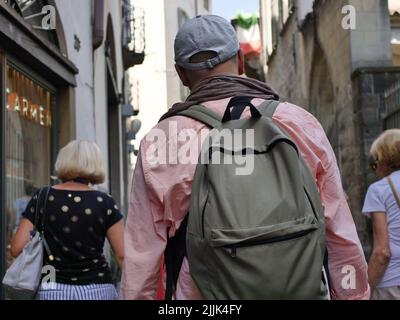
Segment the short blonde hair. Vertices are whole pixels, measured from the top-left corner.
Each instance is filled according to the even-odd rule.
[[[371,147],[370,155],[374,162],[381,163],[385,165],[394,170],[400,169],[400,129],[392,129],[386,131],[378,137]]]
[[[76,140],[71,142],[63,148],[59,152],[55,166],[58,178],[64,181],[69,181],[80,178],[88,180],[92,184],[100,184],[104,182],[105,178],[105,171],[100,149],[96,143],[84,140]]]

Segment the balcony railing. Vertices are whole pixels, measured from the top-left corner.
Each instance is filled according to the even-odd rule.
[[[384,99],[386,115],[384,119],[384,126],[385,130],[390,129],[396,128],[400,128],[400,80],[391,87],[386,90],[384,94]]]
[[[135,65],[142,64],[144,60],[145,54],[145,27],[144,10],[141,8],[135,7],[132,5],[130,0],[125,0],[123,14],[124,14],[123,37],[122,41],[123,49],[124,66],[126,70],[127,69]]]

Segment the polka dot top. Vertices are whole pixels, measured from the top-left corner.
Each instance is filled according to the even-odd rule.
[[[123,217],[111,196],[99,191],[78,191],[60,190],[51,188],[49,193],[45,217],[45,237],[52,254],[55,260],[51,262],[45,253],[44,265],[52,265],[56,270],[56,283],[82,285],[112,283],[111,271],[103,253],[103,249],[108,229],[121,220]],[[30,201],[23,216],[34,223],[35,217],[35,210],[37,203],[39,191],[37,191]],[[39,221],[40,227],[43,214],[44,200],[41,200],[39,206],[40,210]]]

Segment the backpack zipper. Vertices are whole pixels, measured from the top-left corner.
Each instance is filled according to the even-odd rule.
[[[237,244],[233,245],[223,246],[226,248],[230,249],[232,258],[236,258],[237,256],[237,249],[240,248],[255,246],[270,244],[274,243],[287,241],[297,239],[303,237],[316,230],[304,230],[306,231],[302,231],[289,235],[282,236],[264,240],[256,241],[250,241]]]

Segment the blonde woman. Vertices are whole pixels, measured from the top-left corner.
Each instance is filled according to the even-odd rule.
[[[370,153],[371,159],[371,167],[381,180],[371,185],[366,196],[363,213],[371,217],[373,222],[373,238],[374,242],[372,255],[369,262],[368,272],[370,285],[373,291],[372,296],[372,300],[400,300],[400,199],[398,195],[400,189],[400,129],[395,129],[384,132],[373,144]]]
[[[43,201],[39,201],[40,213],[39,220],[44,216],[44,235],[51,253],[54,257],[53,262],[45,254],[44,265],[52,266],[56,272],[56,283],[50,287],[42,288],[40,292],[40,300],[114,300],[118,298],[117,293],[112,281],[110,268],[103,254],[104,241],[107,237],[120,267],[123,263],[123,217],[111,196],[95,190],[90,186],[103,183],[105,178],[105,172],[99,148],[95,143],[87,141],[73,141],[61,150],[56,161],[56,169],[58,178],[63,182],[50,188],[45,206]],[[35,210],[38,199],[38,191],[32,198],[23,214],[23,218],[12,242],[11,253],[15,258],[20,254],[29,240],[29,235],[35,221]]]

